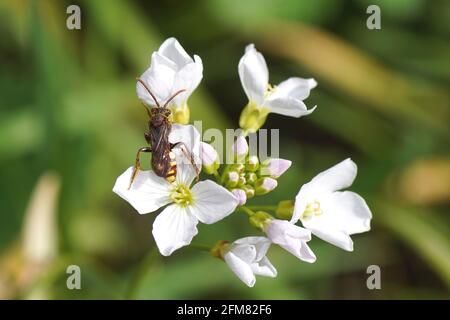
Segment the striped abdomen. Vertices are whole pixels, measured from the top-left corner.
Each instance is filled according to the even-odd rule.
[[[176,178],[177,166],[176,162],[175,155],[171,150],[169,153],[169,160],[170,158],[169,165],[169,169],[166,173],[166,175],[165,177],[168,182],[174,182]]]

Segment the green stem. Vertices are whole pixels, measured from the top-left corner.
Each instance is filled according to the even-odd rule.
[[[248,130],[243,129],[241,135],[241,136],[245,137],[244,138],[248,136],[249,132],[248,134]]]
[[[278,208],[277,207],[276,205],[269,205],[265,206],[247,206],[247,208],[248,208],[255,211],[259,211],[259,210],[263,211],[265,210],[270,211],[274,211]]]
[[[250,216],[251,216],[256,213],[250,209],[249,208],[245,206],[242,206],[237,209],[239,209]]]

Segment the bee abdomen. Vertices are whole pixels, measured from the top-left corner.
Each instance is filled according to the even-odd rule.
[[[170,151],[169,156],[171,160],[169,163],[170,168],[167,172],[166,176],[166,180],[169,182],[174,182],[176,178],[177,164],[176,166],[175,155],[172,151],[171,153]]]

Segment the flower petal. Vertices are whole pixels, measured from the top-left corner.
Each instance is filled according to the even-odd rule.
[[[135,179],[130,189],[128,189],[131,178],[133,167],[131,167],[118,177],[114,186],[113,191],[129,203],[141,214],[152,212],[171,202],[169,197],[170,191],[170,184],[163,178],[156,176],[153,171],[138,171]]]
[[[191,57],[187,53],[181,45],[176,38],[171,37],[164,41],[160,47],[158,53],[174,62],[178,67],[179,69],[189,63],[193,61]]]
[[[324,212],[331,211],[336,218],[335,225],[341,227],[339,228],[350,235],[370,231],[370,223],[372,218],[372,214],[364,199],[359,195],[350,191],[345,191],[343,192],[334,192],[322,205]]]
[[[274,243],[280,245],[284,249],[292,254],[298,258],[304,261],[311,263],[315,262],[316,258],[314,254],[307,244],[307,241],[311,240],[311,232],[308,230],[297,226],[287,221],[283,220],[279,220],[275,219],[267,226],[266,232],[270,240]]]
[[[244,282],[248,287],[253,287],[256,281],[255,277],[253,273],[252,269],[249,264],[248,264],[236,256],[233,252],[229,251],[224,255],[224,259],[227,264],[240,280]]]
[[[310,229],[313,234],[319,238],[334,245],[347,251],[353,251],[353,242],[349,235],[342,231],[340,231],[328,225],[322,226],[317,226],[315,225],[311,226],[307,226],[302,219],[303,225],[309,229]],[[315,219],[311,219],[312,222]]]
[[[266,254],[271,244],[270,240],[268,238],[264,237],[250,236],[251,237],[247,237],[239,239],[233,242],[233,244],[238,245],[251,245],[255,247],[256,251],[256,255],[254,259],[257,261],[261,260]]]
[[[234,253],[238,258],[250,265],[250,264],[255,262],[256,261],[257,253],[256,247],[252,244],[238,244],[235,242],[232,243],[230,251]]]
[[[192,212],[201,222],[208,224],[214,223],[222,219],[233,212],[236,208],[238,204],[238,200],[233,195],[233,194],[223,187],[210,180],[205,180],[194,185],[191,190],[193,199]]]
[[[196,226],[198,222],[197,218],[190,212],[188,208],[184,208],[176,204],[172,204],[163,210],[156,218],[153,224],[152,233],[155,239],[157,245],[162,255],[167,256],[171,255],[177,249],[190,244],[191,240],[198,232]]]
[[[251,264],[251,268],[254,274],[273,278],[277,276],[277,272],[276,268],[272,265],[268,258],[264,256],[259,262]]]
[[[177,165],[176,176],[176,183],[189,187],[192,183],[196,177],[196,173],[195,169],[193,165],[183,152],[181,148],[172,149],[175,155]]]
[[[276,179],[280,177],[285,171],[289,169],[292,163],[292,161],[284,159],[278,158],[271,158],[265,161],[264,161],[260,170],[261,175],[266,175]]]
[[[370,230],[370,223],[372,216],[371,212],[363,198],[354,192],[347,191],[343,192],[335,192],[320,201],[323,214],[319,216],[315,216],[308,219],[302,219],[303,225],[310,230],[318,237],[348,251],[353,251],[353,243],[349,236],[353,234],[365,232]]]
[[[308,115],[313,112],[316,108],[316,106],[312,107],[314,108],[307,109],[306,105],[301,100],[290,97],[279,97],[279,98],[267,100],[264,105],[264,106],[268,108],[270,112],[293,117],[299,117],[303,116]]]
[[[250,101],[253,101],[259,105],[262,105],[264,100],[264,94],[268,85],[268,69],[263,55],[256,50],[253,44],[249,44],[246,48],[244,56],[240,60],[238,67],[239,74],[242,85],[247,96]]]
[[[278,85],[270,96],[268,100],[273,100],[285,97],[289,97],[300,100],[305,100],[309,96],[311,89],[317,86],[317,82],[313,79],[305,79],[297,77],[292,77],[282,82]]]
[[[172,89],[172,95],[179,90],[185,89],[186,91],[179,94],[173,99],[173,105],[179,108],[183,107],[189,97],[192,93],[198,86],[203,76],[203,66],[201,58],[196,55],[194,57],[195,61],[186,65],[179,70],[176,74]]]
[[[160,104],[164,102],[168,98],[171,93],[173,84],[175,78],[176,72],[173,68],[174,66],[165,58],[154,52],[152,56],[150,68],[143,73],[140,78],[154,95]],[[155,102],[144,86],[139,82],[137,82],[136,87],[138,98],[149,106],[155,106]]]
[[[309,182],[303,185],[296,197],[294,213],[291,219],[291,223],[296,223],[300,218],[309,202],[319,200],[319,198],[327,197],[331,193],[338,190],[349,187],[353,182],[357,174],[357,165],[349,158],[320,173]]]
[[[240,189],[235,189],[231,190],[231,192],[238,201],[239,204],[237,205],[241,206],[245,204],[247,200],[247,196],[244,190]]]
[[[200,134],[196,128],[191,125],[187,125],[173,124],[172,129],[169,135],[169,142],[173,144],[178,144],[177,149],[183,148],[187,153],[192,155],[195,163],[199,169],[201,168],[200,149]],[[191,161],[185,157],[181,159],[186,164],[191,164]]]
[[[356,177],[357,173],[357,166],[349,157],[347,159],[320,173],[309,182],[314,185],[316,189],[323,191],[335,191],[347,188],[352,184]]]

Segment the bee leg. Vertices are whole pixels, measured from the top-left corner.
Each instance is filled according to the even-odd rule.
[[[179,142],[175,144],[170,145],[172,149],[177,147],[181,147],[180,148],[184,155],[185,156],[190,160],[192,167],[193,167],[196,174],[196,181],[200,180],[199,179],[199,174],[200,172],[196,164],[195,163],[193,155],[188,150],[184,142]]]
[[[143,147],[139,149],[138,150],[136,156],[135,164],[133,170],[129,185],[128,190],[130,189],[135,178],[140,168],[140,153],[143,152],[151,152],[151,148],[149,147]]]

